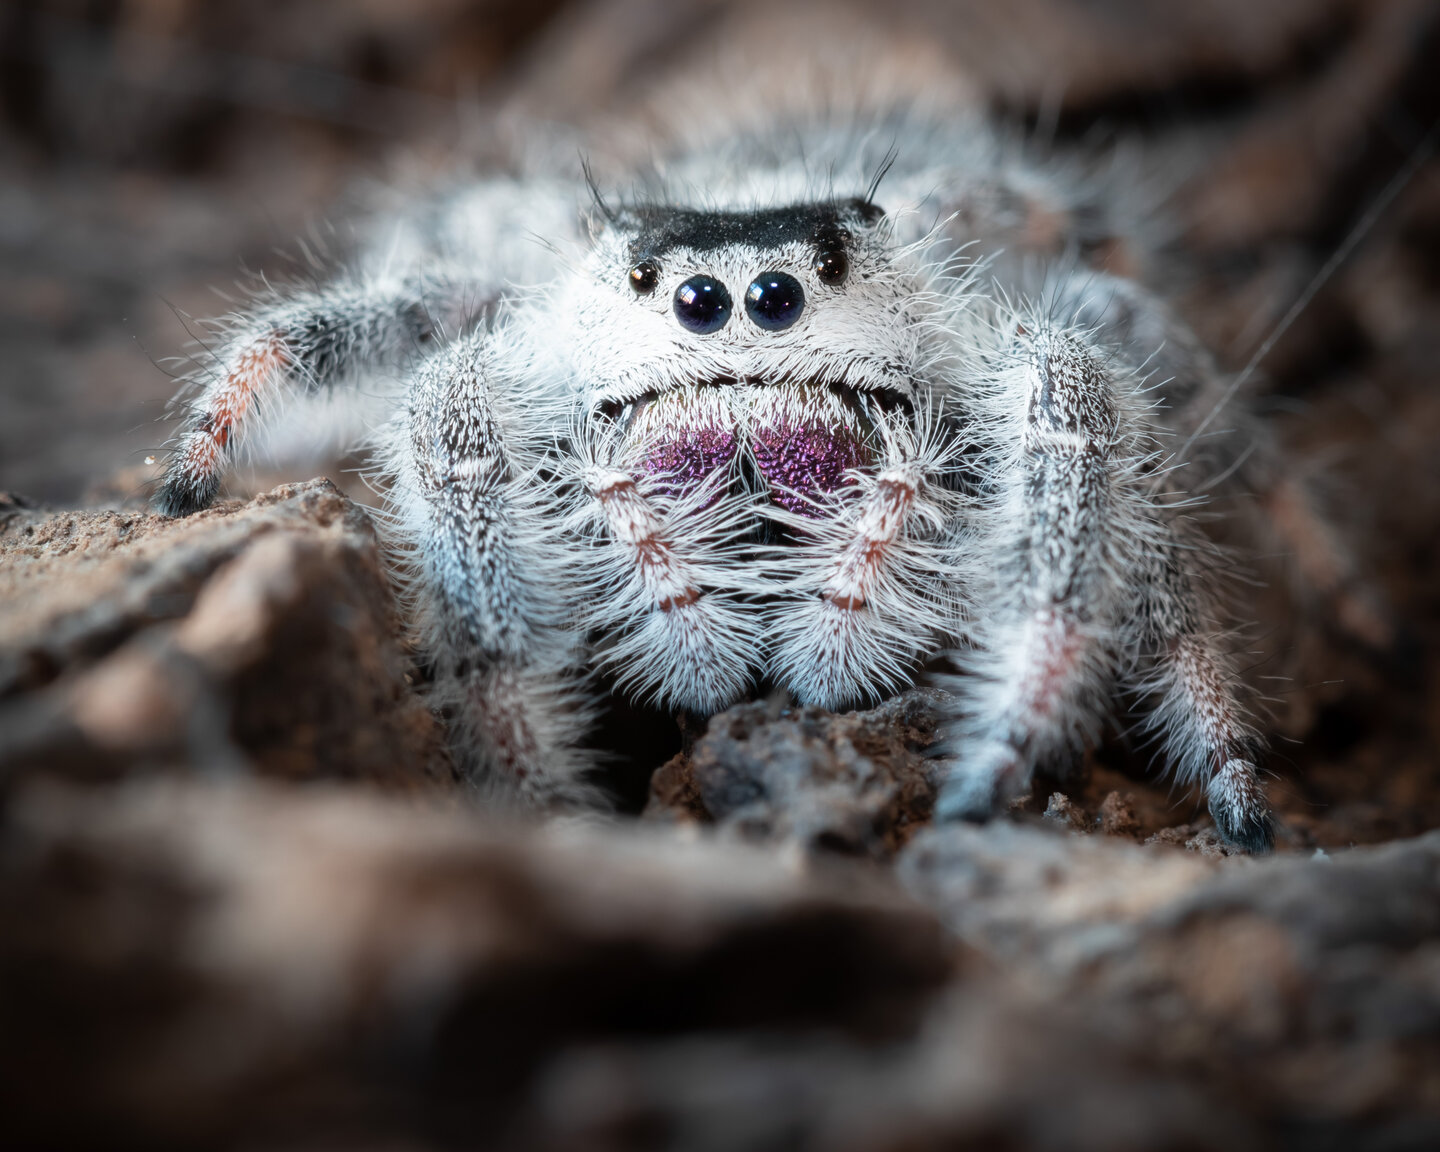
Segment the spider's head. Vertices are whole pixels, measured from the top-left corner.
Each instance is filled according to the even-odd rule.
[[[616,408],[641,398],[712,385],[817,387],[880,396],[905,404],[914,403],[921,352],[915,319],[916,289],[913,275],[898,263],[882,209],[858,197],[748,210],[717,210],[651,205],[612,211],[601,224],[591,259],[590,276],[574,309],[579,328],[576,351],[591,411]]]

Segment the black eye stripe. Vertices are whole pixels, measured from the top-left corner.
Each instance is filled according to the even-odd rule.
[[[881,208],[864,200],[852,199],[831,202],[805,203],[748,212],[699,210],[669,205],[640,205],[624,210],[621,225],[633,231],[629,247],[631,261],[662,258],[673,248],[686,248],[700,252],[713,251],[739,243],[772,250],[794,242],[810,243],[822,250],[847,247],[855,231],[866,228],[884,216]]]

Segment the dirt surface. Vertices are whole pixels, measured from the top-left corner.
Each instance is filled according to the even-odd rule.
[[[279,489],[241,508],[219,507],[179,522],[142,512],[97,511],[48,516],[13,509],[0,529],[0,649],[0,759],[8,783],[32,773],[118,778],[153,770],[226,769],[299,780],[339,777],[413,787],[453,779],[440,724],[413,690],[414,673],[369,517],[322,480]]]
[[[752,2],[242,4],[157,0],[111,5],[11,2],[0,12],[0,491],[0,635],[0,1134],[17,1147],[208,1148],[1424,1149],[1440,1146],[1440,171],[1424,141],[1440,118],[1440,5],[1413,0],[1145,3],[1122,0],[792,5]],[[145,509],[170,381],[155,363],[184,349],[185,314],[212,315],[241,267],[285,276],[294,236],[343,220],[354,189],[478,157],[524,115],[544,117],[557,147],[686,89],[715,55],[735,51],[756,72],[814,56],[862,80],[881,58],[933,77],[937,93],[990,107],[1037,146],[1119,153],[1165,200],[1159,255],[1145,269],[1232,371],[1267,353],[1245,388],[1285,442],[1288,471],[1321,492],[1342,547],[1322,579],[1297,580],[1307,545],[1236,536],[1249,677],[1269,697],[1277,855],[1261,861],[1228,853],[1196,796],[1171,789],[1121,722],[1064,778],[1047,778],[989,826],[932,826],[938,689],[922,686],[871,711],[841,715],[760,699],[704,721],[622,713],[603,729],[625,753],[610,781],[634,814],[544,826],[488,809],[455,773],[362,499],[346,461],[235,476],[227,503],[177,524]]]

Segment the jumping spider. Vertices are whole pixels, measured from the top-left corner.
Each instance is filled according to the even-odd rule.
[[[1215,553],[1185,512],[1208,483],[1263,485],[1269,448],[1257,424],[1225,403],[1228,382],[1178,319],[1125,271],[1137,249],[1103,187],[1029,161],[979,122],[896,113],[682,148],[604,194],[577,169],[469,182],[430,199],[375,232],[369,253],[319,287],[271,292],[225,323],[209,370],[199,373],[157,502],[177,517],[209,505],[237,448],[306,394],[383,407],[373,452],[388,500],[387,536],[469,772],[539,805],[586,803],[596,678],[608,673],[621,693],[708,715],[769,682],[799,701],[839,709],[910,684],[925,661],[950,660],[954,699],[938,815],[982,820],[1028,786],[1035,766],[1072,756],[1124,699],[1143,701],[1168,763],[1182,781],[1204,787],[1220,835],[1243,850],[1269,850],[1273,826],[1255,766],[1261,742],[1240,696],[1216,597]]]

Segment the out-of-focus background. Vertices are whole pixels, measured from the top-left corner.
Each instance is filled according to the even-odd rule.
[[[183,1148],[1435,1148],[1440,1140],[1440,406],[1440,5],[1432,0],[887,0],[886,4],[673,0],[0,0],[0,1142],[25,1146]],[[620,825],[540,830],[487,820],[454,777],[364,515],[325,483],[301,483],[175,524],[144,513],[175,357],[241,277],[292,275],[300,237],[343,251],[346,222],[376,188],[476,166],[513,133],[561,150],[625,123],[643,145],[659,91],[723,106],[712,63],[780,80],[805,60],[854,70],[861,86],[882,56],[980,104],[1035,148],[1123,156],[1139,181],[1166,192],[1154,280],[1229,369],[1240,369],[1307,298],[1246,389],[1285,443],[1287,467],[1315,487],[1354,563],[1324,588],[1286,586],[1284,557],[1257,557],[1243,603],[1269,708],[1280,856],[1262,863],[1228,856],[1194,796],[1168,790],[1118,732],[1071,781],[1045,782],[1010,822],[931,828],[936,700],[925,688],[864,714],[740,705],[637,767]],[[237,475],[238,497],[306,475]]]
[[[382,175],[397,149],[455,146],[467,117],[509,82],[519,61],[549,29],[564,5],[420,1],[416,3],[218,3],[160,0],[116,3],[8,2],[0,6],[0,172],[3,176],[0,325],[0,486],[50,501],[73,502],[164,440],[159,418],[171,387],[153,362],[181,353],[188,340],[183,314],[208,317],[231,307],[214,290],[233,294],[243,269],[284,273],[297,235],[333,220],[338,202],[365,176]]]
[[[1187,254],[1213,276],[1190,312],[1228,362],[1241,364],[1420,141],[1435,115],[1433,5],[1412,0],[1215,0],[1178,6],[1133,0],[897,1],[886,5],[547,0],[522,5],[486,0],[202,2],[198,0],[4,0],[0,15],[0,487],[58,503],[114,491],[113,477],[163,441],[162,408],[172,389],[155,365],[186,347],[185,317],[223,312],[243,270],[287,275],[301,235],[345,225],[347,199],[366,179],[386,181],[400,168],[465,166],[469,145],[506,112],[570,124],[623,119],[648,91],[739,47],[771,74],[834,43],[901,45],[926,69],[959,73],[1009,122],[1065,144],[1144,144],[1150,173],[1183,189],[1175,209]],[[1277,392],[1310,394],[1368,342],[1393,340],[1413,303],[1381,299],[1398,277],[1427,275],[1423,243],[1352,309],[1331,306],[1359,277],[1336,283],[1266,366]],[[1425,231],[1413,218],[1434,176],[1426,174],[1387,217],[1367,252],[1401,229]]]

